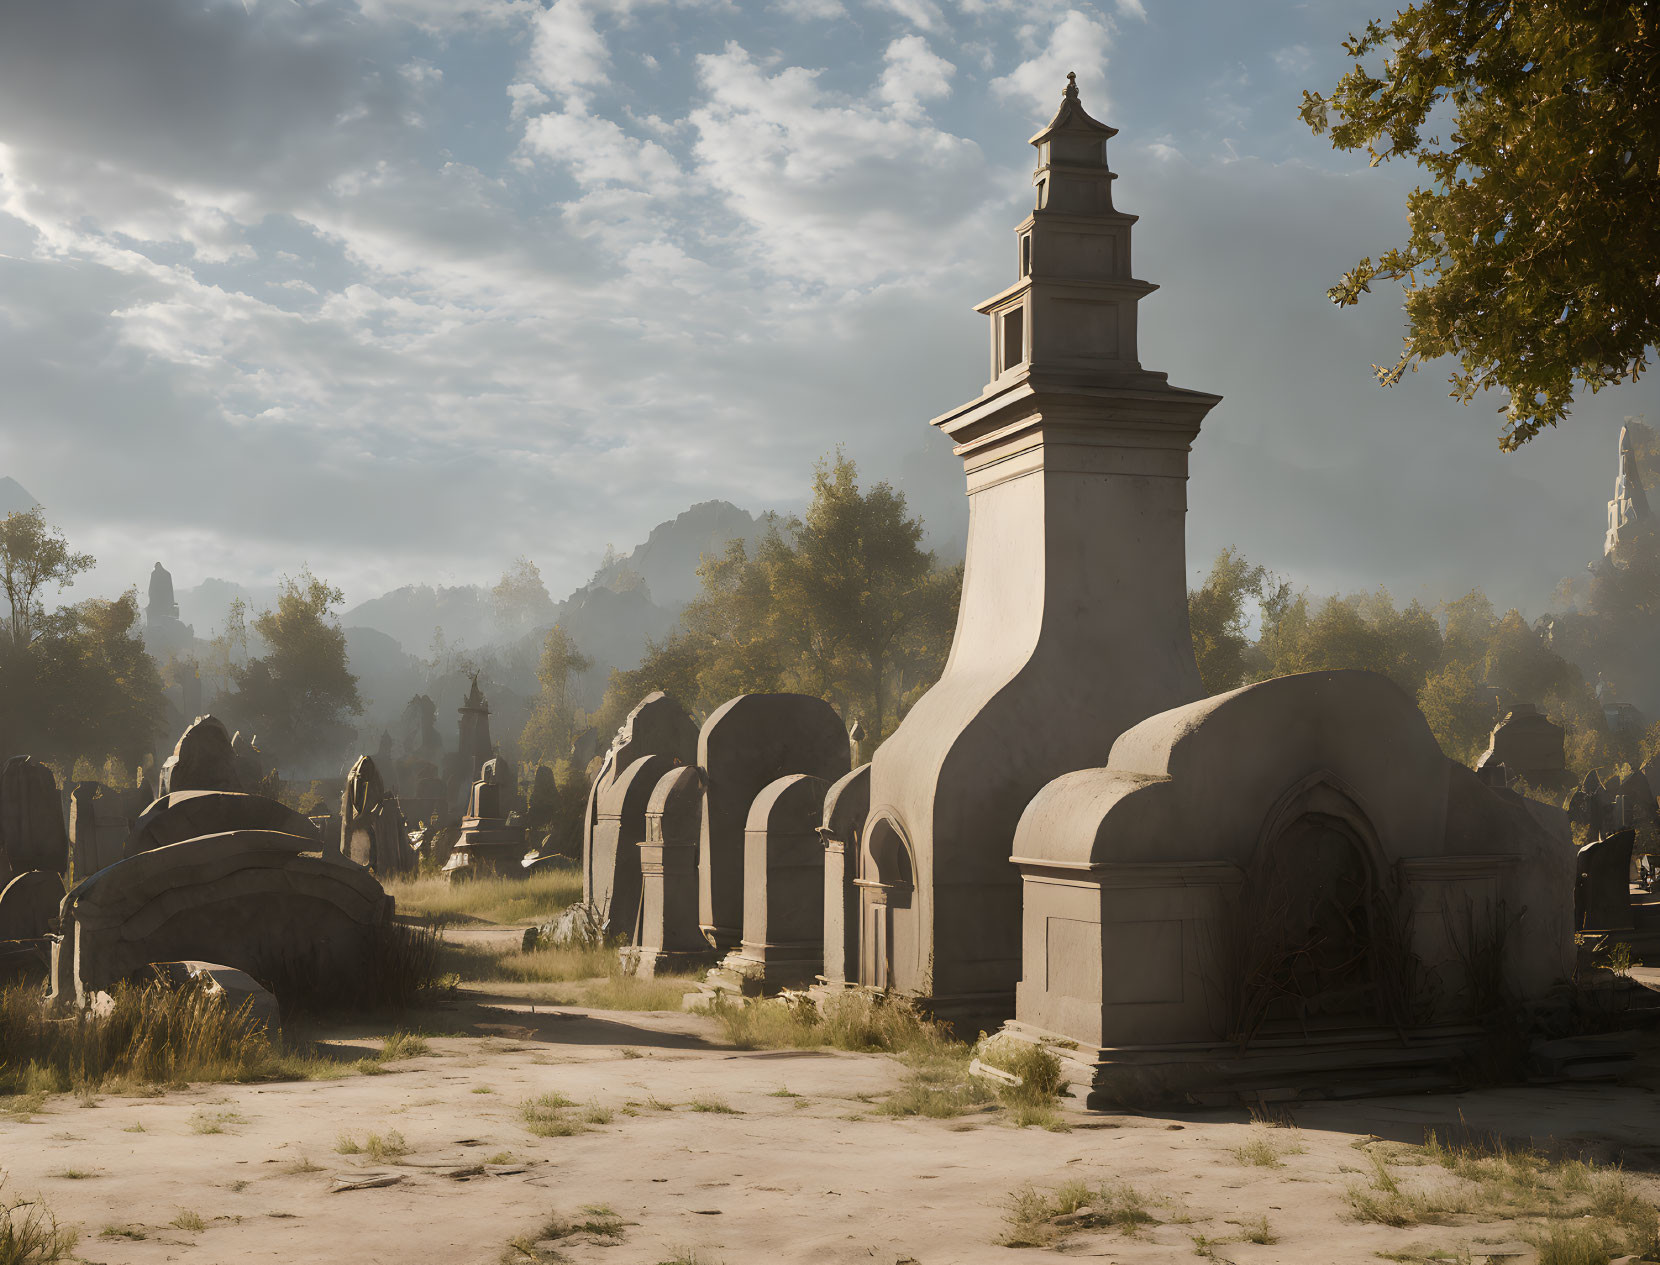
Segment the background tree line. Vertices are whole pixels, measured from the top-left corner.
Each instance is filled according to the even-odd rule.
[[[548,767],[532,788],[529,817],[533,826],[557,822],[554,834],[568,838],[586,795],[586,771],[572,759],[571,739],[592,727],[602,752],[635,703],[654,690],[666,690],[700,720],[726,700],[741,693],[786,691],[813,694],[832,702],[849,725],[858,720],[872,745],[887,735],[944,668],[962,585],[962,565],[944,566],[922,544],[924,524],[908,513],[904,496],[883,481],[861,490],[856,464],[839,452],[816,466],[810,502],[802,516],[773,517],[753,550],[740,540],[699,566],[701,592],[683,611],[679,630],[649,648],[638,668],[613,671],[600,709],[587,714],[572,703],[571,680],[591,663],[557,625],[545,639],[539,676],[542,690],[518,743],[523,761]]]
[[[231,728],[258,734],[267,759],[281,766],[344,753],[356,737],[346,718],[362,710],[355,678],[349,670],[344,634],[332,612],[342,601],[341,591],[302,569],[298,577],[284,577],[275,607],[249,620],[243,603],[233,601],[224,631],[212,641],[205,663],[188,656],[159,664],[144,648],[137,588],[114,599],[93,598],[47,610],[48,591],[67,587],[96,563],[90,554],[76,553],[38,507],[0,520],[0,586],[8,606],[0,638],[0,754],[30,754],[55,767],[61,784],[84,778],[131,786],[137,767],[153,763],[158,744],[167,745],[192,717],[173,714],[165,690],[176,685],[182,697],[200,696],[202,709],[217,712]],[[201,687],[185,691],[187,680]]]
[[[0,520],[0,583],[9,609],[0,636],[0,742],[4,755],[29,754],[54,766],[65,779],[80,765],[86,773],[131,785],[135,769],[146,760],[165,710],[159,671],[136,635],[139,618],[138,591],[131,589],[114,599],[93,598],[48,610],[44,602],[50,590],[66,587],[95,564],[91,555],[73,552],[60,530],[50,527],[39,507]]]

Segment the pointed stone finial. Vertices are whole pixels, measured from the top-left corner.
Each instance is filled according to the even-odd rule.
[[[1067,78],[1068,82],[1063,94],[1063,99],[1077,100],[1079,96],[1076,79],[1077,79],[1076,72],[1068,72]]]

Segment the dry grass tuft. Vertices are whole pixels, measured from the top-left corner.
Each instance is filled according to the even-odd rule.
[[[692,1099],[689,1104],[690,1109],[695,1112],[732,1115],[743,1114],[737,1109],[732,1107],[721,1097],[714,1095],[700,1095]]]
[[[245,1118],[234,1110],[211,1112],[204,1109],[199,1109],[193,1113],[191,1120],[191,1131],[196,1134],[208,1135],[225,1133],[233,1126],[246,1123]]]
[[[1398,1157],[1407,1163],[1415,1158],[1447,1174],[1441,1182],[1406,1190],[1391,1172],[1380,1147],[1368,1151],[1374,1168],[1370,1190],[1352,1185],[1348,1197],[1358,1219],[1399,1227],[1444,1221],[1461,1213],[1486,1221],[1515,1220],[1538,1247],[1541,1265],[1605,1265],[1615,1254],[1650,1255],[1660,1246],[1660,1215],[1620,1168],[1598,1168],[1582,1161],[1553,1159],[1537,1149],[1494,1137],[1448,1142],[1431,1133],[1415,1156],[1404,1152]]]
[[[383,1063],[408,1059],[427,1055],[433,1053],[429,1041],[423,1036],[401,1031],[390,1034],[384,1039],[381,1051],[376,1057],[378,1061]]]
[[[534,1135],[542,1137],[555,1137],[574,1136],[589,1130],[583,1122],[566,1114],[576,1103],[557,1092],[548,1092],[521,1104],[520,1113],[525,1128]]]
[[[182,1208],[179,1213],[169,1224],[175,1228],[192,1232],[203,1232],[206,1228],[206,1222],[200,1215],[193,1211]]]
[[[1082,1181],[1071,1181],[1048,1193],[1027,1184],[1011,1193],[1009,1208],[1004,1219],[1009,1228],[998,1242],[1009,1247],[1043,1247],[1051,1245],[1069,1233],[1086,1229],[1117,1228],[1121,1234],[1132,1235],[1145,1226],[1159,1224],[1146,1207],[1146,1199],[1127,1184],[1109,1184],[1093,1189]]]
[[[1282,1155],[1290,1154],[1302,1154],[1305,1149],[1300,1143],[1278,1139],[1263,1129],[1259,1129],[1244,1143],[1230,1150],[1234,1157],[1242,1165],[1273,1168],[1283,1167]]]
[[[622,1218],[607,1206],[585,1206],[577,1218],[569,1218],[556,1214],[549,1217],[536,1231],[511,1239],[499,1259],[503,1265],[524,1265],[527,1261],[539,1265],[566,1260],[558,1248],[562,1241],[579,1237],[598,1246],[614,1246],[621,1241],[624,1225]]]
[[[579,869],[547,871],[522,878],[481,878],[455,884],[435,876],[385,881],[385,890],[395,898],[398,913],[450,923],[490,923],[510,925],[545,921],[557,915],[563,908],[581,899],[582,874]]]
[[[79,1235],[73,1228],[60,1226],[50,1208],[42,1200],[7,1196],[3,1188],[4,1178],[0,1175],[0,1265],[51,1265],[70,1260]]]
[[[0,989],[0,1047],[7,1055],[0,1067],[0,1094],[12,1095],[9,1109],[12,1115],[37,1110],[46,1093],[78,1092],[84,1096],[97,1089],[128,1082],[178,1085],[193,1081],[250,1081],[293,1078],[305,1074],[310,1060],[281,1053],[248,1005],[236,1008],[192,982],[176,988],[159,979],[139,986],[121,984],[111,991],[108,1011],[65,1017],[48,1014],[42,991],[25,985]]]
[[[822,1007],[803,994],[788,994],[776,999],[732,1000],[723,995],[701,1010],[715,1018],[732,1044],[741,1049],[800,1049],[826,1046],[854,1051],[900,1053],[938,1050],[957,1044],[943,1027],[923,1017],[907,1000],[878,998],[863,992],[850,991],[828,998]]]

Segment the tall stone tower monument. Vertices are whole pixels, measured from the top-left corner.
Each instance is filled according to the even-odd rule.
[[[1131,233],[1137,217],[1115,210],[1104,144],[1116,131],[1085,113],[1070,75],[1058,113],[1030,142],[1038,149],[1035,209],[1016,229],[1018,280],[977,308],[990,321],[990,381],[978,397],[934,420],[964,460],[970,509],[965,581],[954,643],[943,675],[875,755],[860,888],[860,982],[917,997],[970,1032],[1010,1016],[1021,967],[1020,882],[1010,851],[1020,813],[1042,785],[1069,771],[1103,765],[1117,735],[1147,716],[1198,698],[1202,693],[1188,626],[1184,536],[1188,451],[1217,396],[1176,388],[1137,359],[1137,303],[1157,287],[1132,275]]]

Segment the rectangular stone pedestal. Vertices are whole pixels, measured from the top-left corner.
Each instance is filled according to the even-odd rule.
[[[526,849],[524,828],[480,822],[477,818],[463,821],[463,830],[442,872],[451,882],[462,881],[477,877],[523,877],[525,872],[521,863]]]
[[[706,946],[703,950],[669,950],[647,946],[622,946],[618,954],[623,973],[648,978],[658,975],[679,974],[690,974],[708,967],[718,956],[714,948]]]
[[[817,945],[754,945],[747,942],[729,953],[707,975],[707,986],[749,996],[768,996],[787,989],[805,989],[817,982],[822,965],[822,956]]]
[[[1327,1033],[1259,1039],[1243,1050],[1236,1044],[1212,1043],[1106,1048],[1089,1047],[1013,1020],[998,1035],[1042,1045],[1060,1058],[1071,1092],[1091,1109],[1156,1106],[1223,1106],[1285,1100],[1310,1100],[1452,1090],[1462,1083],[1458,1067],[1489,1038],[1474,1025],[1446,1025],[1410,1031],[1404,1038],[1395,1029],[1351,1029]]]

